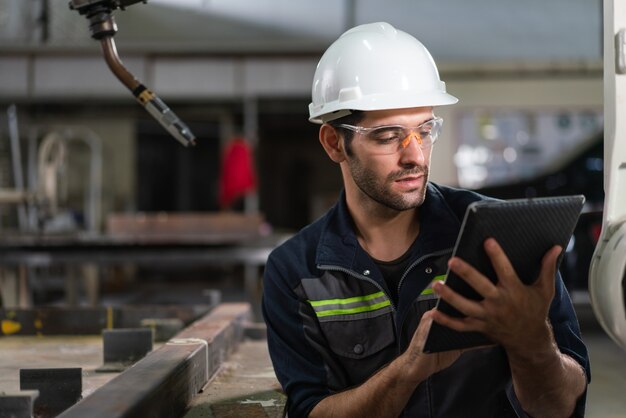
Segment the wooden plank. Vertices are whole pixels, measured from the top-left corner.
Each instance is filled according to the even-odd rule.
[[[165,239],[176,240],[193,237],[220,236],[226,241],[256,238],[260,237],[260,228],[264,220],[262,214],[242,214],[234,212],[217,212],[213,213],[164,213],[152,214],[148,213],[130,214],[110,214],[107,219],[107,233],[112,237],[131,237],[145,239],[163,240]]]

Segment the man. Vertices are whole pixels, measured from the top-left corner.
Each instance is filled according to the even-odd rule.
[[[495,285],[460,259],[450,258],[467,205],[484,197],[472,192],[448,188],[428,182],[431,151],[442,124],[432,108],[455,103],[457,99],[446,93],[430,54],[418,40],[384,22],[354,27],[330,46],[321,59],[315,75],[309,120],[321,124],[318,138],[330,158],[340,166],[345,189],[336,205],[325,215],[271,253],[265,270],[263,312],[268,328],[268,344],[275,371],[287,395],[289,417],[525,417],[583,416],[589,362],[571,302],[556,269],[556,260],[562,249],[556,246],[545,255],[539,278],[533,286],[523,286],[498,244],[490,238],[484,245],[500,281]],[[426,354],[421,350],[432,320],[456,330],[484,332],[496,345],[468,350]],[[449,266],[483,296],[482,302],[470,301],[451,291],[440,281]],[[455,320],[433,309],[438,294],[468,316]]]

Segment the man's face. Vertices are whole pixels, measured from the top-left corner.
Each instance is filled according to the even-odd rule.
[[[411,140],[407,147],[393,154],[379,155],[368,151],[363,142],[365,138],[359,133],[355,133],[350,145],[351,151],[346,159],[350,174],[360,193],[384,207],[398,211],[402,211],[415,208],[421,205],[424,201],[429,172],[431,148],[421,149],[417,140]],[[433,118],[432,107],[418,108],[365,112],[365,116],[358,125],[366,128],[387,125],[401,125],[409,127],[415,127]]]

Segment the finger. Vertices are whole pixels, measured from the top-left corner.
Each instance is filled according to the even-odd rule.
[[[493,297],[497,294],[497,289],[494,283],[468,263],[457,257],[453,257],[448,263],[451,270],[458,275],[484,298]]]
[[[414,335],[415,342],[414,342],[418,350],[417,352],[420,353],[422,352],[427,337],[433,320],[432,316],[435,308],[433,308],[423,314]],[[413,342],[410,344],[413,345]]]
[[[542,260],[542,264],[539,279],[536,284],[538,286],[547,294],[552,294],[554,291],[554,280],[556,275],[558,258],[562,252],[562,247],[558,246],[554,246],[545,254]]]
[[[448,286],[441,282],[437,282],[433,284],[433,289],[437,294],[440,297],[466,316],[484,319],[485,315],[484,308],[477,302],[466,298],[457,293]]]
[[[492,238],[488,238],[484,243],[484,247],[487,254],[490,259],[499,281],[503,286],[518,285],[520,281],[508,257],[502,248],[496,240]]]

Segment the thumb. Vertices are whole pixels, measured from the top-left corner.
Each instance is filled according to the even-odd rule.
[[[423,314],[414,336],[416,346],[421,354],[423,350],[424,345],[433,321],[432,315],[434,308]]]
[[[562,247],[557,245],[547,251],[542,260],[542,264],[539,279],[537,284],[540,286],[544,293],[553,295],[554,291],[554,280],[557,270],[557,264],[559,257],[563,251]]]

